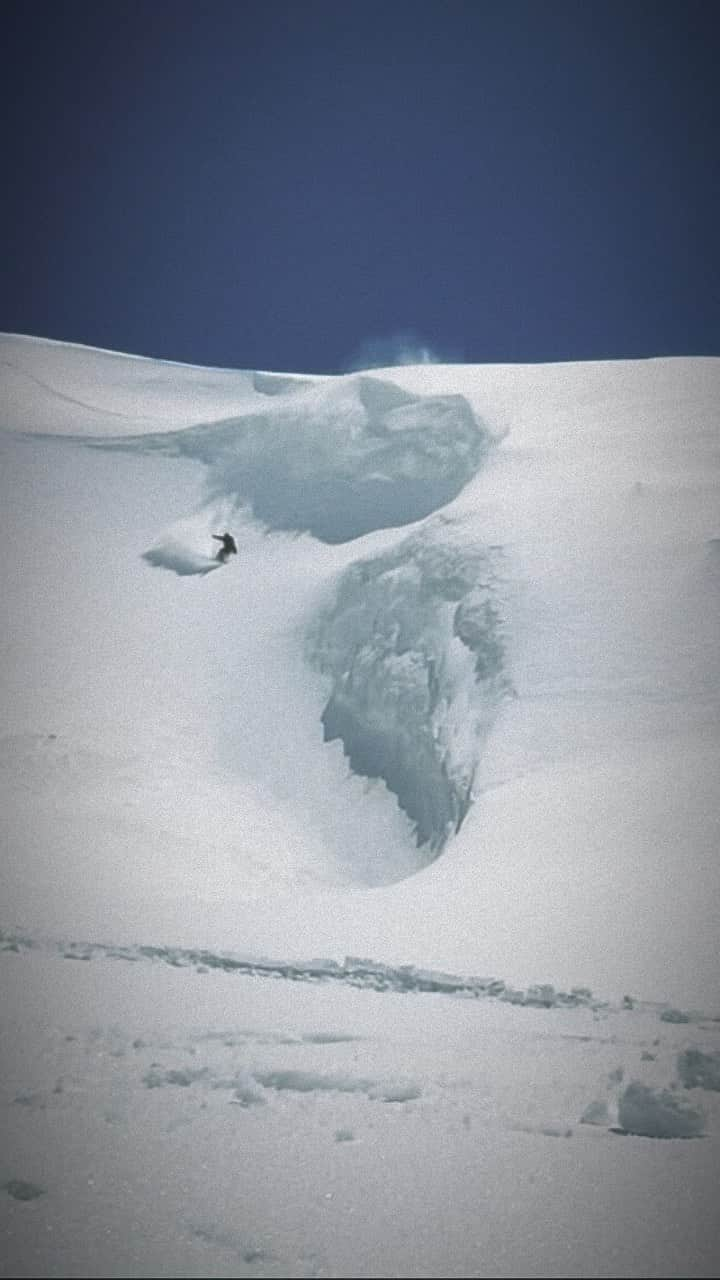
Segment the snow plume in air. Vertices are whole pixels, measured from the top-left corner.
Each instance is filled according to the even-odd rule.
[[[391,336],[366,339],[360,345],[357,351],[347,362],[347,372],[376,368],[388,368],[396,366],[411,366],[427,364],[449,363],[460,358],[459,354],[439,353],[433,347],[417,334],[410,332],[399,332]]]
[[[204,575],[220,567],[219,561],[195,552],[191,548],[171,536],[160,540],[143,554],[143,559],[153,566],[168,569],[181,576]]]
[[[226,502],[213,505],[204,505],[193,515],[173,524],[142,554],[142,558],[153,567],[166,569],[180,576],[203,576],[220,568],[226,562],[218,556],[218,541],[217,530],[226,528],[232,517],[232,504]]]
[[[451,522],[441,518],[385,553],[350,565],[341,577],[334,598],[321,613],[308,636],[308,658],[331,679],[331,691],[322,716],[325,740],[341,739],[354,772],[383,779],[415,826],[417,844],[436,854],[461,825],[471,804],[473,782],[482,746],[502,698],[510,689],[505,670],[502,614],[498,586],[499,550],[454,540]]]

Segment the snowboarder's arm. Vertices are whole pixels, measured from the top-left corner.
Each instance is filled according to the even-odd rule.
[[[212,534],[211,537],[216,540],[220,541],[224,541],[223,535],[216,535]]]

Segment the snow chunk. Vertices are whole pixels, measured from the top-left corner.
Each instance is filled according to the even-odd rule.
[[[11,1179],[2,1184],[2,1188],[13,1198],[20,1201],[29,1201],[40,1197],[46,1194],[45,1190],[33,1183],[18,1179]]]
[[[627,1133],[656,1138],[688,1138],[700,1136],[704,1130],[705,1116],[701,1109],[691,1107],[670,1090],[655,1090],[637,1081],[632,1081],[619,1098],[618,1115],[620,1127]]]
[[[692,1020],[688,1014],[676,1008],[666,1008],[660,1014],[660,1020],[670,1023],[681,1024],[688,1023]]]
[[[608,1106],[606,1100],[595,1099],[586,1106],[580,1118],[580,1123],[587,1125],[600,1126],[607,1126],[610,1120]]]
[[[248,1072],[240,1071],[233,1082],[233,1102],[237,1105],[247,1108],[265,1103],[266,1099],[262,1089]],[[221,1087],[221,1081],[214,1087]]]
[[[691,1048],[679,1053],[677,1061],[678,1073],[682,1082],[686,1088],[693,1088],[697,1087],[708,1090],[720,1091],[720,1051],[706,1053],[695,1048]]]
[[[147,1088],[158,1088],[167,1086],[188,1087],[197,1082],[208,1077],[208,1071],[205,1067],[194,1069],[170,1069],[164,1071],[156,1066],[152,1066],[146,1073],[143,1080]]]
[[[257,1081],[265,1087],[281,1091],[285,1090],[304,1093],[319,1092],[365,1093],[370,1099],[388,1102],[403,1102],[419,1098],[422,1092],[417,1085],[410,1081],[380,1082],[343,1073],[324,1073],[294,1069],[282,1069],[255,1073]]]

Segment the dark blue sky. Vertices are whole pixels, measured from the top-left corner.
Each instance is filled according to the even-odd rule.
[[[397,334],[414,334],[442,357],[472,361],[581,359],[669,354],[720,354],[720,7],[713,3],[630,0],[334,0],[189,0],[6,2],[2,10],[2,79],[6,189],[1,203],[0,328],[196,363],[316,371],[341,370],[363,350],[389,358]]]

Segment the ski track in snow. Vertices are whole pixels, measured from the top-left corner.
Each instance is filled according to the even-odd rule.
[[[422,991],[422,986],[379,989],[383,966],[350,964],[339,982],[328,964],[276,965],[275,973],[295,981],[263,981],[261,967],[231,969],[227,958],[192,955],[170,948],[130,948],[44,942],[5,933],[1,951],[5,1035],[0,1090],[5,1138],[0,1156],[0,1227],[4,1237],[1,1275],[425,1275],[712,1275],[720,1241],[714,1204],[720,1135],[720,1022],[648,1005],[614,1009],[579,992],[578,1003],[516,1003],[485,991],[480,998]]]

